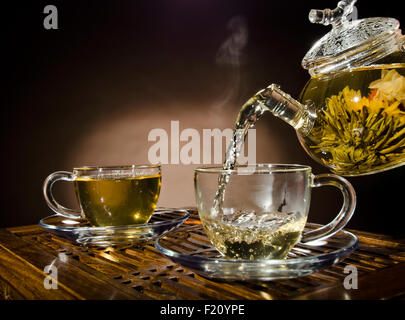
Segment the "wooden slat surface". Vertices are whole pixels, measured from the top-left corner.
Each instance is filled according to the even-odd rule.
[[[267,282],[223,281],[208,279],[198,275],[176,264],[156,250],[151,241],[142,247],[133,246],[100,248],[93,247],[87,248],[75,245],[61,238],[52,235],[35,225],[4,229],[0,229],[0,299],[188,299],[256,299],[403,299],[405,295],[405,284],[402,280],[405,275],[405,243],[387,236],[350,230],[359,237],[360,247],[342,262],[313,274],[300,278]],[[348,275],[343,272],[347,263],[356,266],[359,276],[358,285],[359,289],[346,290],[343,286],[343,280]],[[58,271],[58,290],[45,289],[43,283],[45,276],[44,267],[51,264],[56,266]],[[182,228],[188,228],[199,221],[194,210],[192,216]],[[191,240],[203,247],[206,240],[196,234]]]

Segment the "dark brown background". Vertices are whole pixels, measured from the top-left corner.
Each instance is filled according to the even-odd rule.
[[[180,129],[195,128],[201,133],[203,128],[231,128],[242,103],[256,91],[273,82],[280,84],[284,90],[296,97],[310,76],[300,66],[301,59],[316,39],[328,31],[329,27],[310,24],[306,16],[311,8],[336,7],[337,1],[310,0],[306,1],[232,1],[196,0],[110,1],[66,0],[62,1],[26,1],[6,5],[3,10],[2,31],[2,59],[3,67],[1,159],[2,171],[2,193],[0,227],[37,223],[40,218],[51,214],[42,196],[42,183],[47,175],[57,170],[71,170],[74,166],[141,163],[148,162],[147,153],[152,143],[147,140],[148,132],[154,128],[169,129],[171,120],[180,120]],[[403,185],[404,167],[372,176],[349,178],[358,194],[358,207],[349,227],[403,236],[404,192]],[[300,163],[312,165],[315,173],[328,172],[306,155],[299,145],[293,129],[268,114],[257,126],[257,161]],[[195,205],[193,193],[193,166],[168,165],[163,167],[164,175],[160,206],[176,206]],[[248,25],[249,35],[239,70],[240,78],[239,86],[235,85],[234,68],[216,65],[215,58],[221,44],[231,35],[226,23],[237,15],[243,15]],[[310,221],[325,223],[333,217],[339,208],[341,199],[338,191],[326,188],[322,190],[314,190]],[[383,6],[373,6],[370,1],[360,0],[357,4],[360,18],[371,16],[389,16],[405,21],[398,1],[386,0]],[[43,8],[48,4],[56,5],[59,12],[59,30],[43,29]],[[66,205],[76,206],[71,186],[65,182],[56,186],[55,195]],[[224,96],[233,85],[234,90],[226,101]]]

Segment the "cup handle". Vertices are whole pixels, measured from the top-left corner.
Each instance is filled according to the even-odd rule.
[[[69,181],[73,181],[74,179],[72,173],[64,171],[59,171],[51,174],[45,179],[43,186],[43,193],[46,201],[48,205],[56,214],[72,219],[78,219],[82,218],[81,211],[67,208],[57,203],[53,196],[52,191],[52,187],[55,182],[60,180]]]
[[[314,177],[312,183],[312,187],[330,186],[334,186],[340,189],[343,195],[343,205],[338,215],[329,223],[322,227],[315,230],[307,231],[302,234],[301,243],[305,243],[317,240],[325,239],[333,235],[342,229],[348,222],[351,218],[355,210],[356,204],[356,194],[354,188],[345,178],[332,174],[322,174]]]

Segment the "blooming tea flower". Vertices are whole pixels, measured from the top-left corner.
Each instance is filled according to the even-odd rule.
[[[377,90],[374,97],[376,99],[391,101],[395,100],[399,101],[403,104],[405,104],[405,77],[401,75],[395,70],[382,70],[381,79],[372,82],[369,86],[370,89],[375,89]]]

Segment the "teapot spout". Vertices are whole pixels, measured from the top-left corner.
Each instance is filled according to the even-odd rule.
[[[248,100],[242,108],[237,123],[237,127],[242,127],[241,119],[247,119],[253,125],[264,112],[269,111],[274,115],[294,127],[294,129],[299,131],[302,136],[308,135],[312,128],[316,115],[312,109],[312,105],[306,105],[302,104],[280,89],[280,85],[272,84],[271,85],[255,94],[252,98]]]

